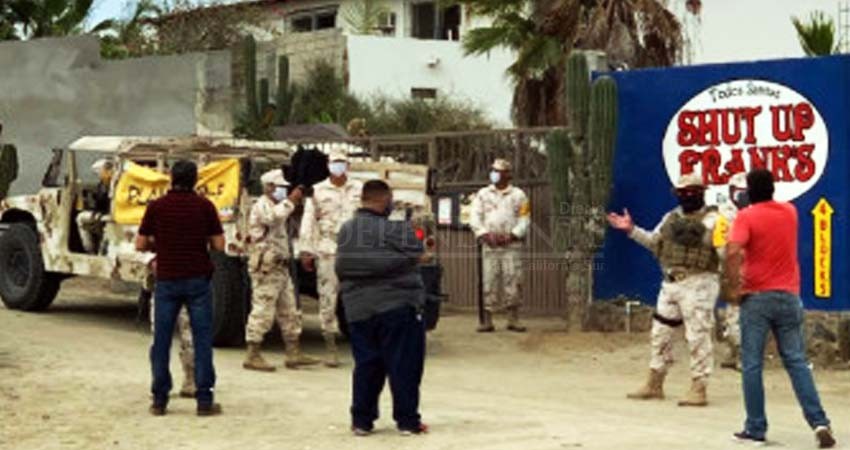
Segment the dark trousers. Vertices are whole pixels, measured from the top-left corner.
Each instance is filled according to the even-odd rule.
[[[207,406],[213,404],[213,390],[216,376],[213,364],[212,341],[212,297],[209,277],[202,277],[179,280],[161,280],[156,282],[155,295],[154,340],[150,352],[153,379],[152,390],[155,404],[166,405],[172,386],[172,379],[170,371],[170,351],[176,322],[181,306],[186,305],[190,319],[194,346],[196,394],[198,405]]]
[[[425,344],[425,331],[424,322],[421,315],[411,307],[406,306],[374,316],[369,319],[349,324],[351,347],[355,364],[353,376],[353,400],[351,408],[352,422],[353,426],[366,430],[373,430],[373,423],[379,417],[378,402],[386,378],[388,378],[393,399],[393,417],[399,429],[416,430],[421,424],[418,410],[420,395],[419,390],[424,368]]]

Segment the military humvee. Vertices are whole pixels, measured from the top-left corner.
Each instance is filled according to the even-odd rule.
[[[261,192],[259,177],[266,170],[287,165],[296,148],[284,142],[265,142],[217,138],[84,137],[74,142],[66,149],[56,149],[43,179],[42,188],[37,194],[6,198],[0,204],[0,297],[8,308],[36,312],[48,308],[58,293],[62,280],[76,275],[135,283],[150,287],[153,276],[150,264],[154,254],[135,250],[134,241],[143,212],[147,203],[165,193],[168,187],[167,167],[177,159],[191,159],[199,165],[198,191],[218,206],[226,238],[226,252],[212,254],[216,269],[213,277],[214,341],[216,345],[236,345],[243,342],[245,322],[250,308],[250,284],[245,265],[247,216],[253,201]],[[426,238],[433,235],[430,200],[428,194],[429,172],[426,166],[388,162],[375,162],[364,156],[358,157],[356,146],[339,145],[352,156],[349,177],[364,180],[378,178],[388,181],[395,191],[398,218],[414,220]],[[89,166],[103,157],[113,162],[114,171],[109,182],[110,211],[99,218],[94,248],[85,251],[76,217],[92,207],[92,195],[99,181]],[[302,292],[311,292],[309,275],[299,277]],[[429,272],[439,273],[439,266],[434,265]]]

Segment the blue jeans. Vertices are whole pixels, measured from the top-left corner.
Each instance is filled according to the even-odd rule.
[[[419,390],[424,368],[425,346],[425,330],[423,318],[413,307],[405,306],[374,316],[369,319],[349,324],[351,348],[355,364],[353,376],[353,399],[351,409],[352,425],[363,430],[372,430],[374,421],[378,418],[378,401],[386,379],[388,377],[393,399],[393,417],[399,429],[410,430],[418,429],[422,421],[418,410],[420,395]]]
[[[193,338],[195,365],[196,398],[199,406],[210,406],[213,402],[213,390],[216,376],[213,364],[212,341],[212,298],[210,280],[205,277],[177,280],[161,280],[156,283],[155,294],[154,339],[150,351],[153,380],[152,389],[155,404],[166,405],[172,386],[172,379],[170,371],[170,352],[176,321],[181,307],[185,304],[189,314]]]
[[[768,332],[772,332],[785,368],[790,377],[793,388],[806,420],[811,427],[826,426],[830,423],[822,407],[807,359],[803,331],[804,312],[800,298],[792,293],[777,291],[765,291],[747,296],[740,309],[742,367],[743,389],[747,418],[745,424],[745,430],[755,437],[765,437],[768,425],[765,410],[765,399],[762,375],[765,343]]]

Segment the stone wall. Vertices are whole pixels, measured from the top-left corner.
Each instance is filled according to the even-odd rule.
[[[13,184],[11,195],[36,192],[51,155],[50,148],[64,147],[82,135],[179,135],[229,132],[232,128],[230,96],[230,56],[228,52],[216,52],[112,61],[100,60],[98,39],[90,36],[0,43],[0,120],[4,125],[3,140],[18,145],[21,172],[18,180]]]

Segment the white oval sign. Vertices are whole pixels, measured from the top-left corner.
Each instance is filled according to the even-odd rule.
[[[772,171],[776,184],[775,200],[790,201],[808,191],[822,175],[828,158],[829,142],[827,127],[816,107],[801,94],[786,86],[763,80],[739,79],[712,86],[699,93],[682,106],[669,123],[664,137],[662,149],[666,172],[674,185],[681,175],[695,173],[701,175],[708,188],[706,200],[709,204],[723,203],[728,193],[726,186],[732,175],[755,168],[766,168]]]

